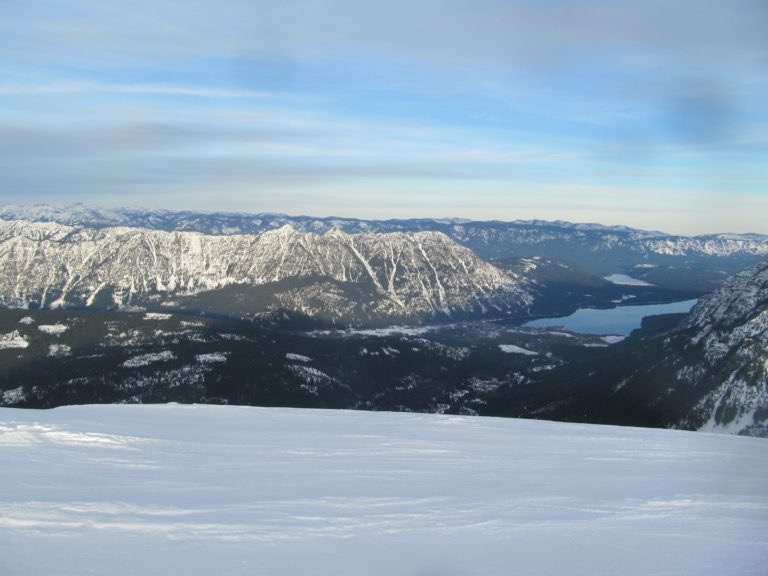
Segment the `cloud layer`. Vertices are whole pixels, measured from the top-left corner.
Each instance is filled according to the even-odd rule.
[[[0,202],[89,201],[112,205],[151,201],[154,205],[244,209],[378,217],[401,216],[537,217],[603,221],[686,232],[722,230],[768,230],[753,208],[765,206],[767,190],[768,102],[768,6],[764,1],[512,1],[371,2],[298,0],[290,3],[186,1],[11,0],[4,4],[0,33]]]

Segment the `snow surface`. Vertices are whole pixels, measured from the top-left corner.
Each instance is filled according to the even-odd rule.
[[[145,320],[167,320],[171,319],[173,315],[168,313],[146,312],[143,318]]]
[[[205,353],[196,355],[196,359],[199,363],[206,364],[219,363],[223,363],[227,361],[228,353],[224,352],[214,352],[212,353]]]
[[[393,335],[406,336],[416,336],[447,327],[446,325],[428,325],[424,326],[391,326],[382,328],[360,329],[334,330],[317,330],[306,333],[312,336],[327,336],[331,335],[338,336],[349,336],[353,337],[358,336],[388,337]]]
[[[654,285],[642,280],[637,279],[625,274],[614,273],[608,276],[604,277],[604,279],[612,283],[617,285],[638,286],[652,286]]]
[[[25,394],[21,385],[20,387],[2,392],[2,402],[5,404],[14,404],[23,401],[25,398]]]
[[[71,355],[71,348],[69,345],[61,344],[49,344],[48,357],[60,357],[67,356]]]
[[[310,357],[296,353],[286,353],[285,357],[289,360],[303,362],[310,362],[313,360]]]
[[[502,352],[509,353],[513,353],[527,355],[538,355],[538,353],[515,345],[507,344],[500,344],[499,347]]]
[[[141,406],[72,406],[48,411],[0,408],[0,573],[5,576],[107,574],[112,575],[361,575],[371,576],[556,575],[763,575],[768,551],[768,442],[760,439],[673,431],[456,416],[177,405]]]
[[[0,334],[0,350],[7,349],[22,348],[26,348],[29,346],[29,342],[24,337],[18,330],[14,330],[13,332]]]
[[[165,350],[159,352],[149,353],[133,357],[123,362],[122,366],[128,368],[134,368],[146,366],[152,363],[174,360],[177,357],[171,351]]]
[[[38,330],[46,334],[59,336],[68,330],[68,326],[60,323],[55,324],[45,325],[38,325]]]

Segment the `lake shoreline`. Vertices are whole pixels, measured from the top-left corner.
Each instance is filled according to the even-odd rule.
[[[612,308],[597,308],[583,307],[566,316],[538,318],[524,323],[521,327],[532,328],[560,328],[574,332],[590,334],[615,334],[627,336],[633,331],[641,327],[643,318],[650,316],[684,313],[688,313],[698,300],[694,299],[658,304],[629,305],[619,304]]]

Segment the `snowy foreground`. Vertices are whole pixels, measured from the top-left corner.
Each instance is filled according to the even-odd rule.
[[[768,440],[720,435],[501,419],[405,414],[172,405],[168,406],[89,406],[40,411],[0,409],[0,573],[4,575],[346,575],[427,576],[575,574],[579,575],[766,574],[768,553]]]

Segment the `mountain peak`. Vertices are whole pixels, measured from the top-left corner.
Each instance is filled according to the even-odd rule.
[[[287,223],[271,231],[281,236],[288,236],[296,234],[297,232],[293,225],[289,223]]]

